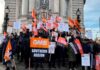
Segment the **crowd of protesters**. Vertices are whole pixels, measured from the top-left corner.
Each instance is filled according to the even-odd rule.
[[[17,57],[17,61],[22,62],[24,62],[25,66],[25,68],[32,67],[36,67],[41,66],[45,63],[49,65],[48,66],[49,68],[54,67],[54,68],[57,67],[66,66],[64,67],[68,66],[70,70],[76,70],[77,68],[77,67],[81,66],[81,57],[85,55],[83,54],[90,54],[91,59],[89,60],[91,60],[90,64],[91,64],[88,68],[88,70],[93,69],[93,70],[97,69],[95,70],[100,70],[100,45],[100,41],[95,42],[89,39],[86,39],[82,38],[81,33],[78,28],[76,28],[77,26],[74,27],[69,29],[69,32],[61,32],[57,30],[58,25],[59,21],[58,20],[60,20],[59,18],[55,18],[58,19],[56,20],[51,24],[54,24],[54,27],[51,29],[47,29],[46,26],[46,22],[45,24],[46,20],[45,19],[41,20],[43,21],[43,23],[40,28],[41,29],[36,29],[37,27],[37,22],[36,17],[33,11],[32,15],[33,19],[33,28],[34,28],[32,32],[31,33],[29,29],[28,28],[27,30],[25,26],[21,27],[23,28],[23,30],[18,36],[17,33],[12,33],[9,35],[6,33],[4,40],[2,44],[2,50],[3,48],[2,55],[2,59],[3,57],[2,61],[5,66],[6,66],[6,70],[10,70],[9,65],[9,63],[12,63],[12,66],[13,70],[15,70],[16,66],[16,61],[14,60],[16,56]],[[30,45],[30,37],[38,37],[45,38],[49,39],[50,42],[55,42],[56,44],[55,50],[54,54],[49,54],[47,55],[51,57],[44,58],[40,59],[42,58],[37,58],[35,62],[34,63],[34,59],[33,59],[31,50]],[[5,61],[4,57],[6,48],[9,41],[11,42],[12,49],[11,52],[12,52],[10,58],[10,60],[9,61]],[[64,41],[64,43],[62,43],[58,42],[59,38],[63,39]],[[99,62],[98,60],[99,65],[99,66],[98,66],[96,58],[97,60],[99,57]],[[72,24],[70,24],[68,25],[73,26],[73,23],[70,23]],[[59,34],[57,35],[53,34],[55,33]],[[81,68],[84,70],[84,67]],[[48,59],[51,58],[50,60]]]
[[[100,41],[95,41],[97,42],[91,41],[93,40],[85,39],[81,38],[80,34],[77,34],[76,38],[75,36],[74,38],[73,32],[57,32],[58,34],[58,38],[61,37],[66,39],[66,42],[68,42],[68,45],[59,44],[55,39],[55,36],[51,36],[53,35],[51,33],[55,30],[53,29],[49,31],[51,32],[46,32],[45,30],[41,29],[38,30],[38,35],[34,36],[34,33],[33,35],[31,31],[30,33],[28,28],[26,32],[20,32],[20,35],[17,35],[17,33],[10,33],[12,34],[8,36],[7,34],[2,44],[3,52],[3,58],[4,56],[5,51],[8,41],[9,40],[10,40],[12,47],[12,54],[11,59],[15,59],[12,57],[17,56],[17,60],[20,62],[24,62],[25,64],[25,68],[28,68],[29,66],[29,57],[31,60],[31,67],[34,67],[35,64],[34,63],[31,56],[30,41],[30,37],[35,37],[50,38],[48,39],[52,42],[56,42],[55,53],[51,55],[51,59],[49,62],[49,58],[45,59],[48,60],[43,62],[48,63],[48,65],[51,69],[51,67],[56,67],[56,65],[59,67],[63,66],[67,66],[65,65],[68,64],[70,70],[76,70],[77,67],[81,65],[81,56],[82,56],[74,40],[77,39],[79,39],[82,45],[83,52],[86,54],[90,54],[91,56],[91,65],[92,66],[88,67],[88,70],[92,68],[94,70],[96,69],[96,56],[95,58],[96,54],[100,59]],[[6,65],[10,62],[5,62],[4,58],[3,60],[3,64],[5,64],[7,68],[6,70],[11,70],[8,68],[10,67]],[[41,61],[36,61],[42,65],[43,63],[41,59],[38,59]],[[15,69],[15,68],[14,64],[12,68]],[[67,37],[70,37],[68,40]],[[71,47],[74,46],[74,49]],[[84,67],[81,68],[84,70]],[[71,30],[73,30],[72,28]],[[100,63],[99,64],[100,66]],[[38,67],[38,64],[37,65]]]

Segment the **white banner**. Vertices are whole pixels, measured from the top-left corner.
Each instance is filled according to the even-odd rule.
[[[90,66],[90,54],[84,54],[81,58],[82,66]]]

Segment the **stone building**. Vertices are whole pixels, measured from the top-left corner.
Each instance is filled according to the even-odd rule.
[[[81,20],[80,25],[83,29],[84,27],[84,8],[85,0],[5,0],[6,4],[7,7],[7,4],[10,8],[10,15],[9,13],[10,20],[10,24],[11,26],[13,22],[19,20],[23,21],[21,22],[31,23],[30,16],[31,18],[31,13],[33,8],[37,10],[38,13],[45,12],[42,10],[43,8],[47,9],[44,11],[47,12],[49,11],[47,10],[51,10],[54,16],[58,15],[62,17],[63,17],[66,21],[68,17],[70,17],[74,19],[78,16],[76,16],[76,12],[79,8],[80,12],[80,18]]]

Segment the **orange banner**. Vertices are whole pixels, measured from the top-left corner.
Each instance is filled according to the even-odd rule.
[[[46,49],[44,48],[49,48],[49,39],[43,38],[39,38],[31,37],[30,40],[30,48],[41,48]]]

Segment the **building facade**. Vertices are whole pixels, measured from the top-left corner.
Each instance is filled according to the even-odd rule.
[[[17,17],[16,19],[16,0],[5,0],[5,9],[8,5],[10,11],[9,12],[9,20],[8,25],[11,26],[12,26],[14,21],[16,21]]]
[[[57,16],[60,16],[66,20],[67,20],[68,17],[70,17],[74,19],[76,19],[77,15],[76,17],[76,12],[78,8],[80,11],[80,18],[81,20],[80,25],[83,29],[84,27],[84,23],[83,25],[84,21],[84,8],[85,0],[5,0],[6,2],[6,6],[7,4],[10,8],[10,12],[9,16],[10,18],[10,22],[8,23],[13,23],[13,21],[20,20],[23,22],[31,23],[31,20],[30,20],[32,9],[36,9],[39,14],[42,12],[44,12],[43,8],[44,9],[46,9],[45,12],[47,12],[48,15],[49,10],[51,10],[53,15],[55,16],[59,15]]]

